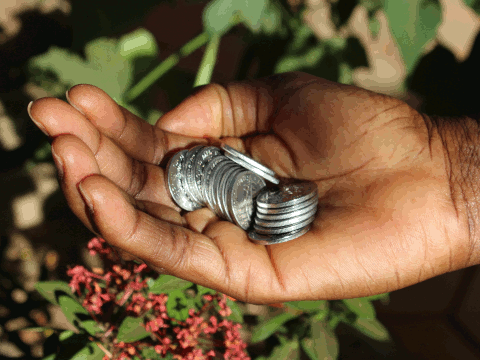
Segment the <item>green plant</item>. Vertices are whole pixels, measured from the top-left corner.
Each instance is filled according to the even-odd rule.
[[[346,0],[328,3],[331,14],[330,35],[322,37],[305,20],[305,13],[316,10],[306,5],[295,9],[286,1],[274,0],[213,0],[205,8],[203,15],[204,30],[158,64],[158,48],[153,35],[142,28],[118,38],[97,38],[85,44],[83,57],[72,50],[52,47],[45,54],[32,58],[29,65],[31,81],[36,83],[53,96],[62,96],[70,86],[86,82],[101,87],[120,104],[154,124],[161,114],[152,104],[141,100],[151,86],[176,67],[180,59],[205,46],[204,54],[192,86],[206,85],[211,81],[222,37],[234,27],[241,26],[249,30],[240,34],[251,49],[258,50],[267,43],[281,44],[278,51],[258,51],[259,64],[258,76],[299,70],[344,83],[353,83],[356,69],[369,65],[369,51],[354,33],[344,33],[354,10],[352,5],[345,12]],[[280,310],[272,310],[269,315],[257,319],[258,323],[252,330],[251,344],[264,341],[276,344],[271,352],[256,359],[296,359],[302,353],[312,359],[336,359],[339,348],[334,332],[339,323],[343,323],[378,341],[388,340],[388,332],[377,319],[372,301],[389,299],[387,294],[374,297],[333,301],[304,301],[288,303]],[[403,92],[407,86],[405,82],[423,56],[425,47],[435,36],[441,20],[442,10],[436,0],[399,1],[395,0],[357,0],[354,5],[361,5],[367,13],[368,36],[375,38],[382,29],[377,15],[382,11],[389,20],[390,31],[397,45],[406,73],[395,86]],[[92,303],[81,304],[65,283],[40,283],[37,288],[48,300],[60,306],[71,322],[78,327],[80,334],[62,332],[58,334],[60,343],[69,344],[74,341],[83,345],[80,350],[102,357],[106,354],[94,339],[98,332],[105,334],[110,330],[103,327],[106,321],[96,321],[93,317],[96,313]],[[167,296],[166,313],[172,322],[183,322],[192,317],[188,310],[200,311],[213,295],[210,290],[170,277],[160,276],[156,281],[151,273],[138,283],[146,280],[143,297],[148,298],[148,293]],[[160,354],[149,348],[136,348],[139,341],[152,337],[152,333],[142,327],[145,323],[132,313],[117,322],[112,332],[126,344],[135,343],[134,348],[127,346],[123,348],[128,354],[145,358],[156,358]],[[215,306],[221,303],[231,309],[230,319],[240,323],[244,320],[241,307],[231,300],[224,301],[217,297]],[[48,143],[37,150],[35,161],[43,161],[49,156]],[[251,57],[245,56],[238,72],[241,79],[251,64]],[[471,0],[464,2],[478,11],[480,2]]]

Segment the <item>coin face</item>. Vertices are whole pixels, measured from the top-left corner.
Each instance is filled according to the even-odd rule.
[[[257,195],[266,185],[265,181],[259,176],[251,172],[243,172],[235,178],[230,187],[230,191],[227,195],[227,199],[228,209],[235,224],[245,230],[250,229],[255,206],[254,200]]]
[[[296,223],[285,226],[278,227],[272,228],[274,227],[268,227],[260,226],[256,224],[254,224],[254,229],[255,229],[257,233],[266,235],[273,234],[281,234],[290,232],[298,230],[312,223],[315,218],[315,214],[307,219]]]
[[[255,223],[256,225],[268,228],[276,228],[288,226],[293,225],[308,219],[315,214],[317,209],[316,207],[311,210],[305,213],[288,218],[282,219],[278,219],[268,220],[262,219],[257,216],[255,218]]]
[[[219,196],[220,194],[219,204],[222,217],[230,221],[230,222],[234,222],[230,214],[229,209],[228,201],[227,200],[228,194],[231,190],[232,183],[241,173],[247,171],[239,166],[237,166],[236,170],[229,175],[220,185],[220,191]]]
[[[197,191],[195,184],[194,169],[194,165],[196,158],[197,154],[205,147],[201,145],[198,145],[189,150],[188,151],[185,158],[185,171],[186,185],[187,183],[186,189],[189,195],[198,203],[202,204],[202,199],[201,195]]]
[[[197,153],[194,162],[193,169],[194,183],[195,191],[199,196],[202,203],[205,203],[204,195],[203,190],[203,183],[206,166],[216,157],[222,156],[219,148],[213,146],[209,146],[202,149]]]
[[[179,207],[183,209],[188,211],[192,211],[198,209],[202,207],[199,203],[193,200],[185,190],[185,159],[187,151],[188,150],[184,150],[177,153],[172,157],[167,165],[167,185],[170,193],[173,199]]]
[[[294,204],[300,203],[318,195],[317,187],[315,183],[308,181],[303,181],[298,183],[280,185],[277,189],[266,189],[259,194],[257,198],[257,206],[265,208],[280,208],[287,207]]]
[[[262,245],[271,245],[286,242],[298,238],[307,233],[311,229],[311,225],[307,225],[307,226],[296,231],[291,232],[282,234],[278,234],[264,235],[258,233],[254,230],[249,231],[248,235],[251,241],[257,244]]]
[[[221,147],[225,152],[235,157],[240,159],[257,168],[265,173],[270,175],[274,177],[276,175],[274,171],[245,155],[231,147],[225,144],[222,144]]]
[[[271,209],[259,207],[257,207],[256,217],[267,220],[284,219],[300,215],[318,207],[318,197],[312,197],[312,198],[300,203],[290,206],[282,208],[275,208]]]

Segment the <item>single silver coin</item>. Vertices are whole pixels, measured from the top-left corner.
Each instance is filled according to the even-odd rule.
[[[255,209],[257,210],[256,215],[258,218],[267,220],[284,219],[303,214],[317,207],[318,205],[318,197],[314,197],[306,201],[289,207],[273,209],[269,209],[258,207]]]
[[[185,165],[186,189],[188,194],[197,202],[201,204],[202,203],[201,196],[197,191],[195,185],[194,168],[194,164],[196,160],[196,155],[205,147],[201,145],[198,145],[188,150],[185,160]]]
[[[221,207],[222,199],[222,195],[224,191],[224,188],[229,177],[233,175],[239,171],[241,171],[237,165],[233,164],[230,168],[226,168],[225,171],[221,176],[216,184],[214,192],[214,201],[215,213],[219,216],[224,219],[226,218],[223,212]]]
[[[318,191],[317,186],[314,182],[306,181],[301,182],[281,185],[275,189],[266,189],[259,194],[256,200],[258,207],[269,208],[281,208],[286,207],[303,202],[315,196],[318,196]]]
[[[213,173],[211,180],[210,178],[208,193],[207,198],[210,208],[214,213],[218,215],[217,205],[216,198],[216,193],[218,190],[219,184],[224,174],[235,166],[234,162],[227,161],[219,165]]]
[[[297,230],[306,226],[313,222],[315,218],[315,214],[307,219],[297,223],[291,225],[273,228],[265,227],[254,224],[254,229],[255,229],[257,233],[266,235],[271,234],[281,234]]]
[[[184,161],[188,150],[184,150],[175,154],[170,160],[167,165],[167,185],[170,193],[173,199],[178,206],[183,209],[188,211],[192,211],[198,209],[202,207],[202,205],[192,199],[186,191],[185,188],[185,173],[184,168],[185,164]]]
[[[275,184],[279,184],[279,179],[271,175],[252,165],[240,158],[234,156],[229,153],[225,153],[226,157],[247,169],[257,174],[267,180]]]
[[[221,186],[221,191],[219,194],[219,205],[221,212],[223,218],[233,223],[233,219],[231,217],[227,200],[228,198],[228,194],[231,190],[232,182],[242,173],[247,171],[239,166],[236,171],[232,172],[224,181]]]
[[[213,158],[222,156],[219,147],[209,146],[200,150],[196,155],[193,167],[194,181],[195,192],[199,195],[201,201],[205,204],[205,200],[203,195],[203,177],[205,173],[206,167]]]
[[[268,228],[276,228],[294,225],[300,222],[304,221],[308,219],[312,216],[316,214],[317,209],[315,208],[301,215],[297,215],[293,217],[284,219],[266,220],[258,218],[258,216],[255,217],[255,223],[256,225]]]
[[[249,231],[248,235],[252,242],[261,245],[271,245],[286,242],[298,238],[307,233],[311,229],[311,225],[307,225],[307,226],[296,231],[282,234],[263,235],[258,233],[254,230]]]
[[[206,173],[204,177],[204,183],[203,187],[204,197],[206,201],[208,207],[214,212],[212,200],[213,185],[215,181],[217,176],[220,172],[222,168],[232,163],[225,157],[225,160],[220,161],[214,166],[208,169],[207,169]]]
[[[222,144],[221,147],[225,152],[233,156],[241,159],[262,171],[274,177],[276,175],[275,172],[251,158],[238,151],[231,147],[225,144]]]
[[[202,177],[201,186],[202,197],[204,200],[206,205],[208,206],[208,200],[207,195],[210,183],[210,181],[212,178],[213,172],[218,165],[223,162],[228,162],[229,160],[225,156],[221,155],[213,158],[207,165],[204,170],[204,173]]]
[[[227,194],[227,202],[229,211],[234,223],[245,230],[249,229],[251,226],[255,208],[255,204],[254,200],[257,195],[266,185],[265,181],[261,177],[254,173],[250,172],[243,172],[238,175],[230,185],[230,190]]]

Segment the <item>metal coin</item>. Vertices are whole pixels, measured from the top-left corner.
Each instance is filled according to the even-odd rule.
[[[258,234],[281,234],[297,230],[311,223],[315,218],[315,214],[307,219],[292,225],[285,226],[273,228],[269,228],[261,226],[254,224],[254,228]]]
[[[201,145],[199,145],[192,148],[187,152],[185,160],[185,164],[186,188],[187,192],[197,203],[202,203],[201,197],[199,193],[197,193],[195,185],[194,168],[194,163],[196,159],[196,155],[205,147]]]
[[[266,189],[258,195],[256,202],[258,207],[269,208],[281,208],[290,206],[307,200],[318,194],[318,190],[316,185],[314,182],[306,181],[296,183],[280,185],[277,189]]]
[[[202,193],[202,197],[204,200],[206,205],[209,206],[208,201],[208,196],[210,181],[212,179],[213,173],[216,168],[221,163],[230,161],[228,159],[222,155],[219,156],[214,158],[208,163],[208,164],[205,168],[204,173],[202,177],[202,187],[201,189]]]
[[[218,182],[215,183],[216,186],[214,192],[214,205],[216,214],[222,218],[226,218],[221,208],[222,196],[226,182],[229,177],[233,175],[239,171],[239,167],[233,163],[230,167],[225,169],[225,171],[220,177]]]
[[[194,185],[196,194],[198,194],[201,201],[205,204],[205,200],[203,196],[203,190],[202,186],[203,180],[203,176],[205,172],[205,168],[212,159],[216,157],[222,156],[219,148],[213,146],[209,146],[202,149],[198,152],[195,158],[193,167]]]
[[[261,245],[271,245],[281,243],[295,239],[307,233],[311,229],[311,225],[307,225],[307,226],[296,231],[283,234],[269,235],[263,235],[258,233],[254,230],[251,230],[248,235],[252,242]]]
[[[183,209],[188,211],[192,211],[198,209],[202,207],[202,205],[192,199],[188,194],[185,189],[185,173],[184,169],[185,163],[184,163],[186,155],[188,151],[184,150],[177,153],[172,157],[167,165],[167,185],[170,193],[173,199],[177,205]]]
[[[272,209],[268,209],[260,207],[255,208],[257,209],[256,216],[262,219],[269,220],[290,218],[289,217],[300,215],[313,209],[318,206],[318,197],[312,197],[312,198],[304,202],[287,207],[283,208]]]
[[[288,226],[296,224],[305,220],[316,214],[317,209],[315,208],[306,213],[285,219],[266,220],[255,217],[255,223],[256,225],[268,228],[276,228]]]
[[[236,171],[227,176],[223,183],[222,181],[219,196],[219,205],[221,212],[223,218],[229,220],[230,222],[234,222],[231,216],[229,211],[229,207],[227,202],[228,198],[228,194],[231,190],[231,185],[234,180],[241,174],[247,170],[239,166]]]
[[[254,173],[250,172],[241,172],[234,180],[230,187],[230,190],[227,195],[228,199],[227,198],[228,209],[232,218],[234,223],[243,229],[246,230],[251,227],[253,213],[255,206],[254,200],[257,195],[266,185],[265,181],[261,177]]]
[[[279,179],[271,175],[252,165],[240,158],[234,156],[228,153],[225,153],[225,156],[247,169],[259,175],[265,179],[275,184],[279,184]]]
[[[210,209],[218,215],[216,208],[216,198],[215,196],[218,185],[221,178],[226,171],[234,166],[234,163],[230,161],[226,161],[219,164],[214,170],[211,178],[206,181],[208,181],[207,198],[207,202]]]
[[[225,152],[233,156],[241,159],[262,171],[272,176],[276,175],[274,171],[256,161],[240,152],[229,146],[225,144],[222,144],[221,147]]]

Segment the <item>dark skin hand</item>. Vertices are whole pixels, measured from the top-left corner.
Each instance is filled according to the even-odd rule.
[[[53,139],[52,150],[59,173],[61,186],[70,207],[86,226],[120,250],[126,259],[141,259],[154,269],[215,289],[243,301],[259,303],[360,297],[395,290],[443,273],[478,263],[478,257],[474,256],[465,207],[452,199],[449,164],[442,141],[431,119],[418,113],[400,100],[300,73],[289,73],[253,81],[206,86],[164,116],[153,126],[120,107],[103,91],[91,85],[77,85],[68,92],[69,104],[54,98],[39,99],[31,105],[30,114],[38,126]],[[311,231],[296,240],[269,246],[257,245],[249,241],[246,232],[233,224],[218,218],[208,208],[182,213],[168,194],[165,184],[165,157],[179,149],[205,142],[207,137],[215,142],[220,140],[271,168],[281,177],[315,181],[319,191],[319,209]]]

